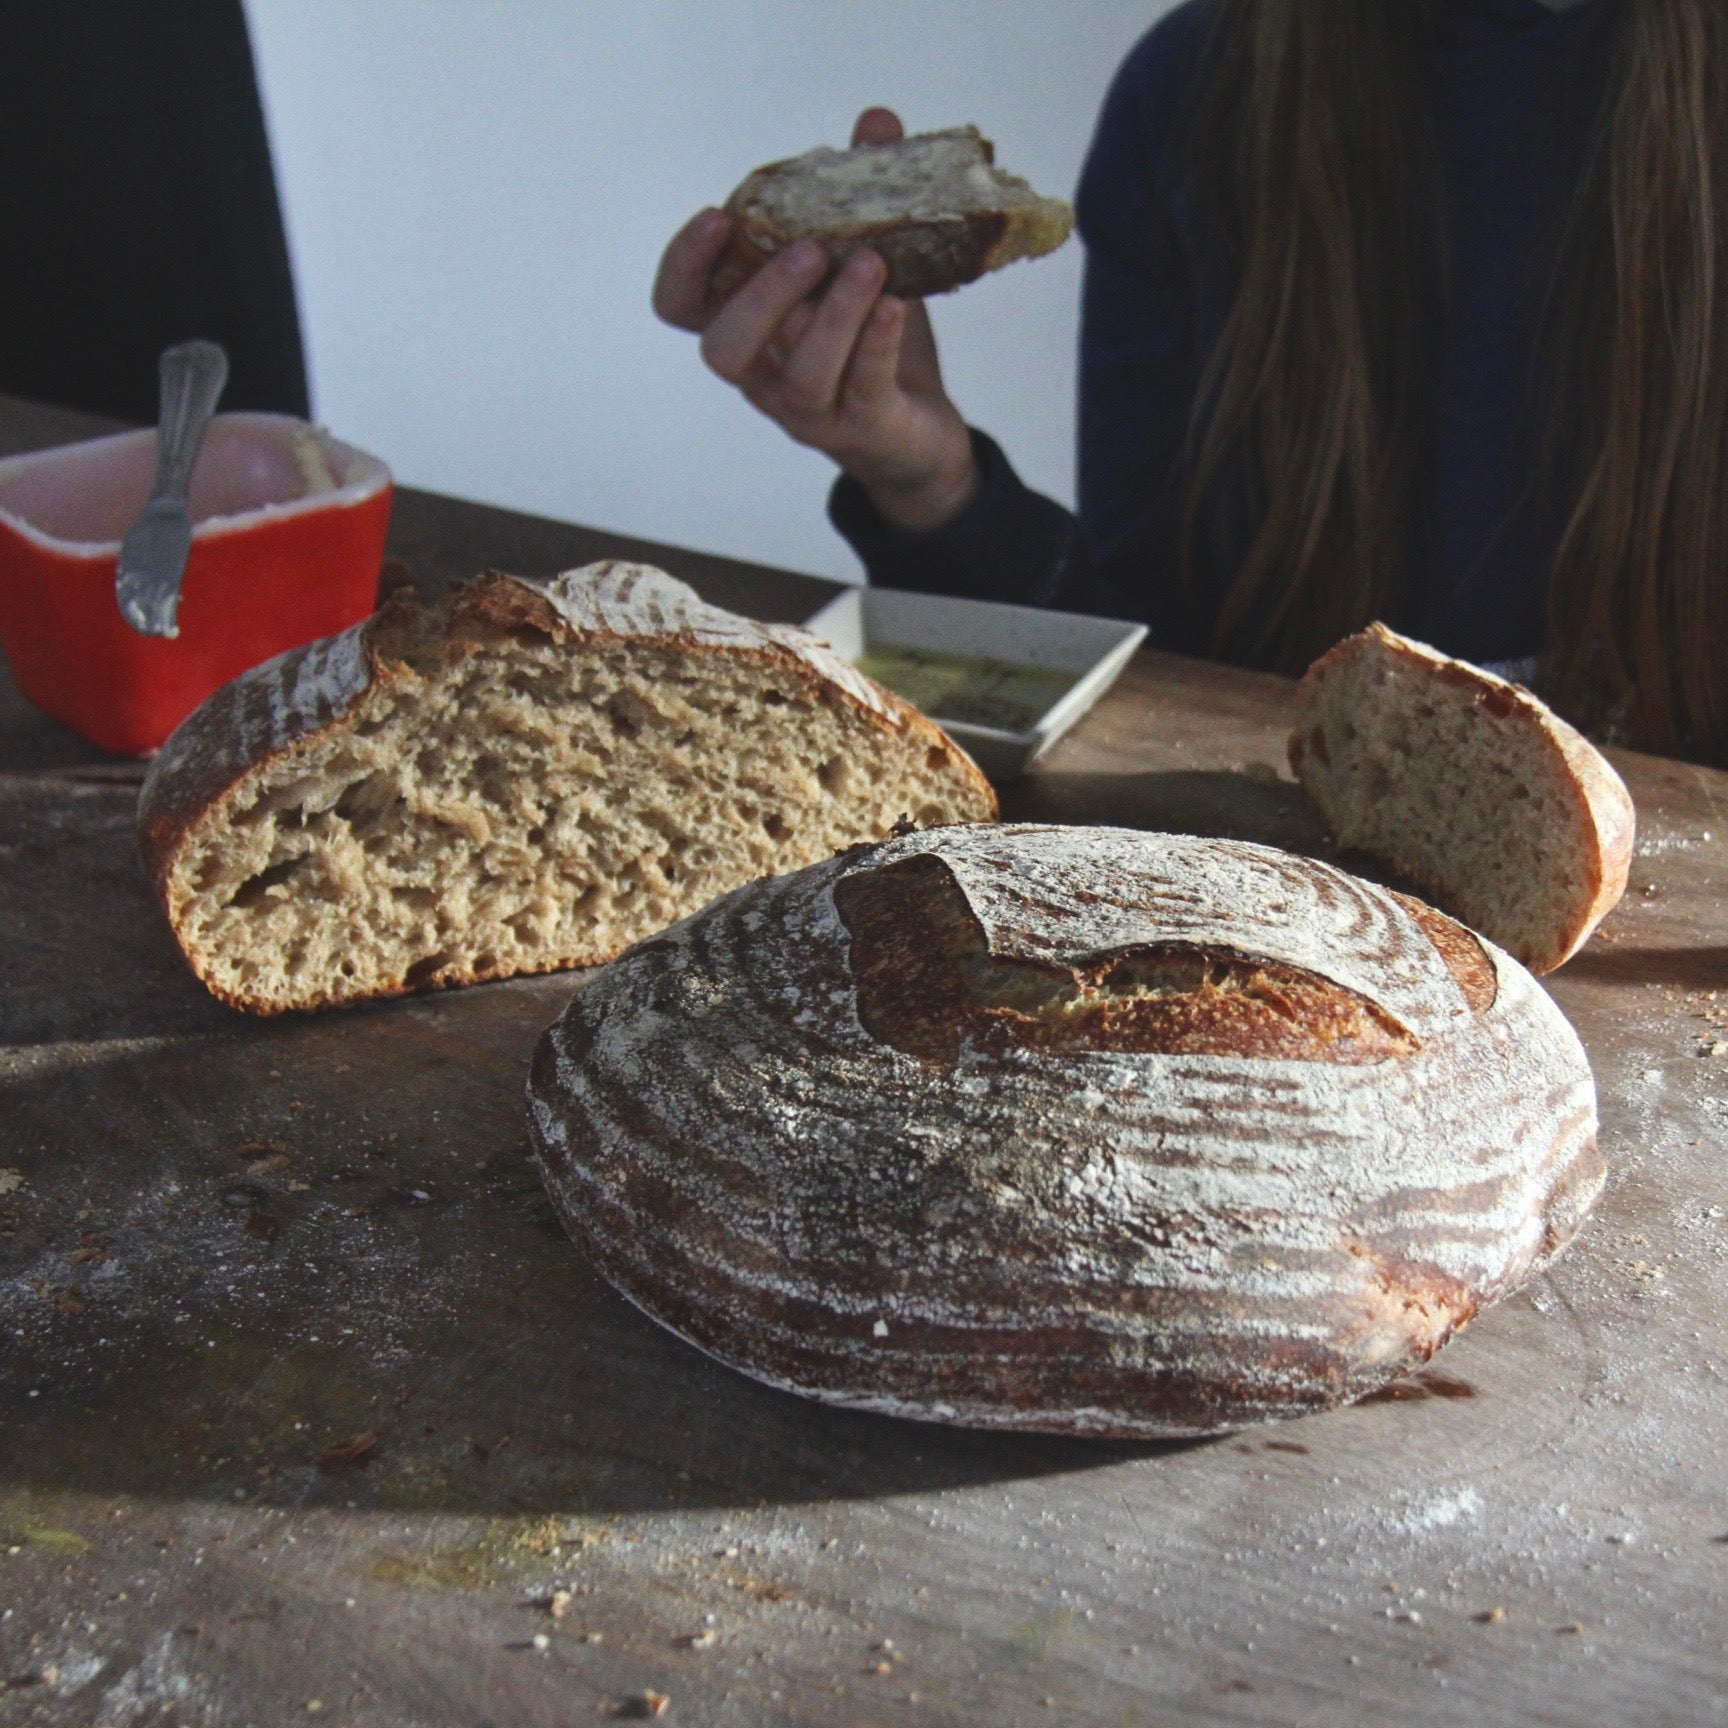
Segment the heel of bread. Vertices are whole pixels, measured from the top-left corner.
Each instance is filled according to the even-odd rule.
[[[1526,689],[1375,624],[1337,644],[1310,667],[1297,688],[1297,719],[1289,741],[1290,765],[1344,848],[1366,854],[1538,973],[1552,970],[1576,952],[1624,893],[1634,841],[1635,811],[1625,784],[1602,753]]]

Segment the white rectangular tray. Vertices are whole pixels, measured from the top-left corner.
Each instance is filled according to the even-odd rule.
[[[1114,681],[1147,634],[1145,625],[1006,604],[943,597],[898,590],[855,588],[836,597],[805,622],[808,629],[829,642],[842,657],[854,661],[869,648],[888,646],[979,657],[1072,674],[1077,681],[1025,732],[1009,732],[932,715],[993,780],[1006,781],[1022,773],[1097,702]]]

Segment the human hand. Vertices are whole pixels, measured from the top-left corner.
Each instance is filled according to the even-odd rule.
[[[923,305],[882,293],[887,269],[877,252],[864,248],[850,255],[820,297],[812,297],[833,266],[824,248],[804,240],[783,248],[726,300],[715,300],[710,280],[731,236],[731,220],[722,210],[702,211],[674,238],[663,257],[654,287],[654,309],[667,324],[702,334],[701,352],[708,366],[799,442],[823,451],[860,482],[881,514],[899,527],[918,532],[940,527],[964,509],[979,484],[969,431],[943,388],[933,332]],[[853,143],[892,143],[904,135],[900,120],[886,109],[869,109],[858,119]]]

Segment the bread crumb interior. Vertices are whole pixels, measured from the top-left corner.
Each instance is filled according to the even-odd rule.
[[[1027,182],[992,165],[977,134],[958,131],[916,136],[891,145],[865,145],[846,150],[816,148],[762,178],[752,200],[777,225],[798,232],[820,232],[835,228],[1005,209],[1042,202]]]

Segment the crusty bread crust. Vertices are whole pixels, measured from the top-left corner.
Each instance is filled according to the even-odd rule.
[[[906,298],[920,298],[950,292],[1021,257],[1037,254],[1022,244],[1025,212],[979,211],[940,219],[861,225],[842,236],[819,236],[831,252],[836,270],[852,251],[868,246],[880,253],[889,270],[883,292]],[[711,279],[715,298],[727,298],[786,244],[803,236],[775,229],[767,220],[745,217],[739,221]]]
[[[1554,927],[1537,933],[1483,932],[1510,950],[1535,974],[1551,971],[1575,953],[1624,893],[1635,839],[1635,810],[1623,781],[1599,751],[1527,689],[1375,624],[1336,644],[1310,666],[1297,687],[1297,720],[1287,744],[1291,767],[1335,831],[1339,831],[1339,808],[1330,793],[1330,763],[1316,760],[1316,719],[1337,680],[1366,659],[1381,656],[1409,670],[1465,692],[1475,700],[1484,723],[1517,735],[1528,749],[1549,759],[1555,782],[1563,791],[1583,868],[1583,885]],[[1457,913],[1457,885],[1448,880],[1441,860],[1380,858],[1381,862],[1408,875],[1439,904]],[[1348,831],[1340,831],[1341,844],[1360,844]],[[1507,808],[1506,821],[1519,821],[1519,811]]]
[[[225,823],[252,783],[288,754],[334,734],[361,728],[393,691],[439,661],[485,652],[488,642],[521,632],[565,645],[619,643],[752,658],[813,701],[847,709],[875,733],[898,735],[951,775],[968,816],[994,817],[995,793],[971,759],[920,711],[864,676],[817,639],[794,627],[758,624],[702,603],[686,586],[646,567],[605,563],[544,581],[489,572],[462,589],[442,613],[425,613],[410,590],[397,590],[373,617],[346,631],[267,661],[220,689],[176,729],[153,763],[141,791],[138,824],[141,859],[191,968],[219,1000],[264,1015],[351,999],[331,992],[312,1000],[272,1004],[227,989],[185,937],[191,893],[176,871],[193,835]],[[562,968],[572,962],[553,958],[539,964],[452,968],[432,979],[367,990],[371,999]],[[591,964],[610,958],[622,944],[584,959]]]
[[[919,298],[949,292],[1017,260],[1041,256],[1058,248],[1072,232],[1073,213],[1065,202],[1046,198],[1001,209],[981,209],[929,217],[852,223],[815,232],[777,221],[761,204],[762,188],[781,175],[798,171],[798,157],[756,168],[731,194],[724,208],[734,219],[733,235],[711,278],[714,298],[726,299],[780,249],[798,238],[813,238],[828,248],[836,268],[856,249],[869,246],[880,254],[889,269],[884,291],[900,297]],[[991,141],[978,138],[987,162],[995,158]]]
[[[1369,1395],[1426,1360],[1482,1307],[1525,1282],[1574,1236],[1603,1186],[1590,1069],[1574,1032],[1522,967],[1430,911],[1323,863],[1240,842],[1091,828],[967,825],[903,837],[734,892],[591,977],[539,1044],[529,1084],[531,1132],[551,1198],[608,1279],[652,1317],[736,1369],[830,1404],[967,1425],[1118,1437],[1189,1436],[1320,1410]]]
[[[182,843],[193,826],[211,814],[240,781],[304,739],[343,723],[372,688],[394,681],[405,668],[383,645],[419,615],[410,589],[398,587],[372,617],[332,637],[323,638],[268,660],[219,688],[176,729],[153,760],[141,788],[138,817],[139,854],[152,885],[173,924],[176,908],[167,902],[167,879]]]

